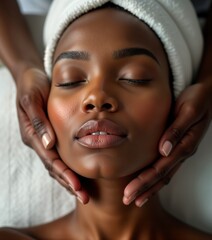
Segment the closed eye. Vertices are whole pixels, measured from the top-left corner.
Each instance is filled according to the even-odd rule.
[[[132,79],[126,78],[122,78],[118,80],[125,81],[126,81],[126,83],[133,85],[145,85],[151,82],[152,79]]]
[[[67,88],[73,88],[78,86],[81,85],[81,84],[86,82],[86,80],[81,80],[79,81],[73,81],[69,82],[59,83],[55,84],[56,87]]]

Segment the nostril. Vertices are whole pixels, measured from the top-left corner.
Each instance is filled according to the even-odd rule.
[[[96,107],[92,104],[87,104],[86,107],[86,111],[91,110],[92,110]]]
[[[108,110],[112,108],[112,105],[110,103],[106,103],[102,105],[102,109],[104,110]]]

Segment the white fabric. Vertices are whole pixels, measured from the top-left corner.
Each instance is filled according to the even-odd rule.
[[[25,146],[22,142],[20,135],[15,104],[16,96],[16,92],[15,85],[10,74],[6,68],[0,67],[0,101],[1,105],[0,110],[0,174],[0,226],[28,226],[51,220],[65,213],[74,207],[74,202],[73,197],[66,192],[66,190],[62,189],[57,182],[50,178],[48,173],[38,156],[29,148]]]
[[[18,3],[22,12],[22,13],[27,14],[37,14],[35,15],[45,14],[47,13],[52,1],[53,0],[17,0]]]
[[[52,60],[57,42],[68,25],[78,17],[91,10],[103,5],[107,2],[112,2],[129,11],[150,26],[159,37],[164,46],[168,56],[174,79],[174,91],[176,96],[191,82],[198,67],[201,58],[203,43],[200,27],[193,7],[189,0],[137,0],[109,0],[75,0],[71,1],[67,0],[54,0],[51,6],[45,25],[44,37],[46,45],[47,44],[44,62],[46,71],[49,77],[51,77],[52,65]]]

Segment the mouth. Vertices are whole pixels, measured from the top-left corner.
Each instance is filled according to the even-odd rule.
[[[127,135],[127,134],[126,130],[119,125],[115,123],[112,121],[105,119],[101,120],[91,120],[82,125],[78,131],[75,137],[75,140],[81,145],[85,147],[94,149],[107,148],[114,147],[120,144],[126,139]]]

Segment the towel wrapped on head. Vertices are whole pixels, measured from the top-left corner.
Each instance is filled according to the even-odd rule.
[[[130,12],[144,22],[154,31],[161,41],[167,54],[173,77],[173,85],[175,97],[177,97],[185,87],[191,83],[195,76],[200,62],[203,48],[203,40],[200,27],[195,12],[191,3],[189,0],[110,0],[112,1],[104,0],[62,0],[64,1],[54,0],[47,18],[46,20],[44,32],[44,39],[46,46],[44,61],[45,69],[50,79],[51,77],[52,67],[54,52],[58,42],[63,33],[69,24],[85,13],[102,6],[107,2],[111,2]]]

